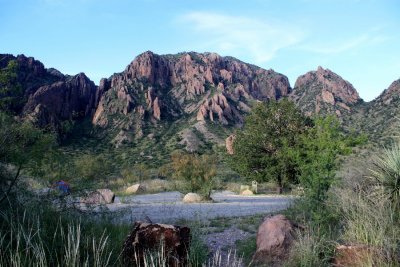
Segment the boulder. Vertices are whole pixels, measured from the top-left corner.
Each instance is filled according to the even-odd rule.
[[[141,193],[145,192],[145,187],[143,185],[139,184],[135,184],[131,186],[126,189],[125,192],[128,194],[134,194]]]
[[[240,193],[246,190],[250,190],[250,186],[248,185],[240,185]]]
[[[196,203],[201,202],[202,198],[201,196],[195,193],[189,193],[184,196],[183,201],[185,203]]]
[[[178,226],[161,224],[153,224],[141,222],[135,222],[135,223],[131,232],[126,239],[123,245],[122,255],[125,266],[147,266],[144,264],[144,260],[149,254],[158,254],[162,249],[165,254],[167,266],[176,267],[181,267],[188,266],[188,258],[191,238],[190,235],[190,228]]]
[[[115,198],[115,194],[109,189],[98,189],[97,191],[91,192],[85,197],[81,198],[81,202],[87,204],[108,204],[113,203]]]
[[[257,249],[253,257],[254,263],[259,264],[267,264],[273,266],[278,265],[287,259],[293,242],[294,238],[295,231],[298,226],[293,223],[289,220],[283,215],[276,215],[265,219],[263,223],[259,226],[256,241],[257,245]]]
[[[241,195],[249,196],[250,195],[254,195],[254,193],[249,189],[247,189],[243,191],[242,190]]]
[[[365,245],[340,245],[335,248],[335,255],[333,263],[333,266],[338,267],[348,267],[369,266],[371,263],[371,259],[379,257],[371,248]]]

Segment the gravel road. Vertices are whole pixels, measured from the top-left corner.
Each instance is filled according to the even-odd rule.
[[[212,194],[214,202],[206,203],[192,203],[190,204],[182,202],[183,195],[178,192],[169,192],[154,194],[139,195],[126,197],[116,197],[115,203],[107,205],[108,209],[113,213],[113,218],[118,221],[123,222],[130,222],[138,220],[147,220],[148,217],[152,222],[173,223],[180,219],[193,220],[205,220],[220,217],[236,217],[267,213],[282,210],[288,207],[293,199],[292,197],[284,196],[259,195],[251,196],[241,196],[229,191],[224,191]]]

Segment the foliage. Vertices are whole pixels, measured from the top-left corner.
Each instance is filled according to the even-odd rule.
[[[15,60],[11,60],[6,67],[0,70],[0,110],[6,111],[8,112],[12,111],[17,112],[21,110],[24,99],[23,94],[23,90],[22,86],[18,83],[17,78],[17,71],[18,65]]]
[[[338,156],[342,154],[347,154],[351,152],[351,149],[348,145],[347,138],[342,134],[338,120],[332,116],[328,116],[327,118],[315,118],[315,126],[308,129],[301,135],[300,140],[297,159],[298,163],[300,184],[304,187],[306,197],[310,200],[313,207],[318,208],[323,208],[321,204],[326,199],[328,190],[335,181],[336,173],[338,166]]]
[[[232,168],[242,175],[252,180],[256,180],[259,182],[271,181],[276,181],[280,187],[297,182],[298,174],[295,158],[296,154],[295,151],[298,141],[298,136],[306,130],[309,122],[295,106],[292,102],[285,99],[279,102],[260,103],[255,106],[250,115],[246,117],[245,121],[244,128],[237,133],[234,143],[234,149],[235,153],[231,156],[229,161]]]
[[[97,156],[89,154],[85,154],[76,159],[74,163],[75,168],[77,176],[77,178],[82,179],[87,182],[92,183],[96,182],[96,180],[101,180],[107,183],[107,179],[114,171],[114,166],[110,160],[109,160],[102,154],[97,155]]]
[[[321,236],[318,229],[309,228],[302,232],[297,232],[297,238],[295,241],[291,250],[289,260],[285,263],[284,267],[316,267],[331,266],[331,258],[333,250],[333,242],[330,242],[325,236]]]
[[[183,152],[174,152],[171,156],[171,163],[175,178],[184,180],[188,183],[190,192],[198,192],[202,194],[207,198],[210,198],[212,187],[213,189],[213,179],[216,174],[216,161],[214,157],[206,155],[187,154]]]
[[[375,160],[373,168],[371,170],[371,175],[385,190],[387,195],[391,201],[395,211],[400,212],[400,144],[396,143],[390,149],[385,149],[383,155]]]
[[[0,202],[7,198],[11,191],[11,190],[16,184],[23,170],[32,172],[34,173],[40,169],[46,156],[49,151],[55,144],[55,140],[53,135],[44,133],[43,131],[36,128],[29,122],[17,122],[12,118],[5,114],[0,112],[0,173],[0,188],[2,192],[0,198]]]
[[[127,167],[123,168],[121,172],[122,178],[129,184],[131,184],[137,182],[141,182],[150,179],[150,173],[148,169],[145,164],[141,163],[133,165],[133,168]]]

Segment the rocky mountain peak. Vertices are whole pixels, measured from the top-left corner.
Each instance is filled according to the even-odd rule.
[[[303,110],[308,114],[319,113],[329,113],[333,112],[340,116],[341,116],[343,112],[351,112],[351,106],[361,101],[362,101],[358,93],[351,83],[345,80],[340,76],[328,69],[325,69],[319,66],[316,71],[311,71],[299,77],[296,81],[291,97],[300,107]]]
[[[393,100],[397,98],[397,99],[400,98],[400,79],[394,81],[379,97],[378,99],[380,99],[386,104],[390,104]]]
[[[179,118],[183,114],[191,116],[198,121],[214,121],[225,125],[242,123],[243,114],[249,111],[254,100],[264,101],[271,99],[278,99],[289,94],[291,90],[287,77],[272,70],[266,70],[240,61],[231,57],[222,57],[215,53],[205,53],[187,52],[171,55],[157,55],[149,50],[137,56],[126,68],[123,72],[114,75],[108,79],[102,81],[99,87],[99,91],[108,92],[104,94],[93,121],[97,125],[106,126],[110,121],[106,117],[111,114],[118,114],[126,116],[135,117],[131,112],[146,110],[145,114],[139,117],[146,118],[147,113],[153,122]],[[137,128],[126,124],[124,128]],[[131,120],[127,124],[138,123]]]

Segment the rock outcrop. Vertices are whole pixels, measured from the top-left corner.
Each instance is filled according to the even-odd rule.
[[[317,114],[335,114],[340,117],[345,113],[347,114],[351,112],[354,105],[363,101],[359,96],[355,88],[347,81],[346,81],[341,77],[328,69],[323,69],[322,67],[318,67],[317,71],[311,71],[299,77],[296,81],[293,91],[289,97],[308,115]]]
[[[213,121],[225,125],[232,125],[241,124],[245,113],[249,111],[254,100],[264,101],[272,99],[276,100],[289,94],[291,90],[287,77],[272,70],[265,70],[229,57],[222,57],[214,53],[184,53],[173,55],[158,55],[151,52],[145,52],[137,57],[126,68],[123,72],[114,75],[99,86],[99,91],[103,92],[93,119],[93,124],[103,127],[112,126],[127,129],[137,129],[149,123],[155,125],[159,121],[174,121],[186,116],[193,117],[199,121]],[[140,117],[136,113],[137,106],[144,110],[144,114]]]
[[[49,125],[53,125],[60,121],[77,119],[81,119],[92,115],[96,106],[95,100],[97,87],[85,74],[81,73],[62,81],[56,82],[52,84],[39,87],[33,94],[29,96],[28,100],[24,108],[24,115],[32,120],[36,122],[36,124],[42,127]]]
[[[374,100],[368,103],[365,103],[358,113],[352,116],[353,121],[352,126],[356,125],[357,130],[368,134],[370,139],[375,141],[373,142],[378,145],[385,146],[389,143],[393,142],[393,137],[398,136],[398,130],[400,126],[399,118],[400,114],[400,79],[395,81]]]
[[[162,247],[165,254],[167,266],[176,267],[183,267],[188,266],[188,258],[191,238],[190,235],[190,228],[171,225],[159,224],[153,224],[141,222],[135,222],[135,223],[131,232],[123,244],[123,250],[122,255],[125,266],[144,266],[144,259],[153,253],[159,253]]]
[[[267,218],[264,221],[258,228],[256,243],[257,243],[257,249],[253,257],[254,263],[259,264],[268,264],[268,266],[282,266],[278,264],[281,264],[289,255],[290,249],[293,243],[295,236],[295,231],[297,226],[294,224],[283,215],[275,215],[275,216]]]
[[[234,151],[233,144],[236,136],[235,135],[231,135],[227,137],[225,141],[225,144],[227,152],[229,155],[233,155],[234,153]]]
[[[83,73],[74,76],[64,75],[56,69],[46,69],[42,63],[33,58],[22,55],[15,57],[11,55],[0,55],[0,69],[6,68],[10,62],[15,62],[15,79],[12,85],[22,88],[22,94],[19,96],[21,100],[18,107],[12,110],[19,115],[33,121],[40,127],[52,127],[58,130],[62,122],[66,120],[76,120],[91,116],[96,109],[97,105],[96,98],[97,92],[97,88],[93,82]]]

